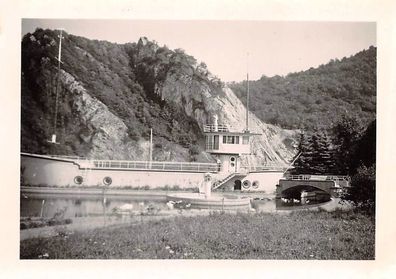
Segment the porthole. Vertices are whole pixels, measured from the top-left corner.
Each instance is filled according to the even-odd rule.
[[[244,180],[242,184],[243,184],[243,188],[247,189],[251,186],[251,182],[248,180]]]
[[[110,186],[112,182],[112,178],[110,177],[106,177],[103,179],[103,183],[108,186],[109,184]]]
[[[235,160],[235,157],[231,157],[230,160],[232,162],[236,161]]]
[[[74,179],[74,183],[78,185],[81,185],[83,182],[83,177],[81,176],[76,176]]]
[[[259,181],[255,180],[257,181],[254,181],[252,184],[252,188],[257,189],[259,186]]]

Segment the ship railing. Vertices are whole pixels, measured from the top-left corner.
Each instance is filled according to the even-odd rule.
[[[125,161],[103,160],[93,160],[92,163],[94,168],[103,169],[125,169],[148,170],[171,171],[198,172],[218,172],[218,165],[215,163],[206,163],[184,162],[170,162],[162,161],[164,162],[154,161]]]
[[[211,124],[207,124],[203,126],[204,132],[232,132],[232,131],[236,132],[237,130],[233,127],[227,124],[217,124],[219,125]]]
[[[239,168],[247,172],[256,172],[274,170],[282,170],[282,171],[287,168],[285,167],[287,166],[274,163],[268,163],[268,164],[252,166],[253,165],[247,166],[243,165]]]
[[[87,160],[87,158],[85,157],[74,156],[58,155],[48,155],[51,157],[56,158],[60,158],[74,160]]]
[[[215,143],[211,144],[206,144],[205,146],[206,150],[218,150],[219,148],[219,144],[214,144]]]

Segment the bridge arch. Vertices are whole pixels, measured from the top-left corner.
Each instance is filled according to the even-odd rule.
[[[323,201],[330,200],[331,197],[336,197],[339,195],[340,187],[337,185],[336,187],[335,181],[331,180],[307,179],[281,179],[278,186],[276,190],[277,198],[281,198],[295,200],[302,200],[302,197],[309,199],[313,201]]]
[[[331,194],[326,191],[318,187],[317,187],[310,185],[304,184],[300,184],[295,186],[291,187],[285,189],[280,193],[281,197],[285,198],[300,199],[303,191],[311,193],[318,193],[322,195],[326,195],[330,198]]]

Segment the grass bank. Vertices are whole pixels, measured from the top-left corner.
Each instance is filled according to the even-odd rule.
[[[222,213],[213,213],[208,216],[178,217],[141,223],[119,228],[108,227],[69,235],[60,233],[58,236],[50,238],[38,238],[21,241],[20,246],[20,259],[50,258],[65,259],[86,259],[90,258],[103,259],[113,258],[134,259],[332,259],[339,260],[343,259],[364,260],[374,259],[375,243],[375,222],[373,218],[356,212],[317,212],[301,211],[285,215],[260,213],[256,214],[240,213],[236,214]]]

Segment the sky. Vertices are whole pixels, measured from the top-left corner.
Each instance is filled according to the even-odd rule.
[[[210,72],[219,77],[225,82],[245,80],[248,71],[250,80],[258,80],[263,74],[269,77],[277,75],[283,76],[289,73],[301,71],[327,63],[331,59],[348,57],[362,50],[376,45],[376,24],[372,22],[320,22],[258,21],[224,20],[220,21],[198,20],[119,20],[39,19],[22,19],[22,35],[34,31],[37,27],[53,29],[64,28],[67,33],[92,39],[103,40],[119,43],[137,42],[139,38],[144,36],[151,40],[157,41],[160,46],[166,45],[172,49],[181,48],[198,60],[206,63]]]

